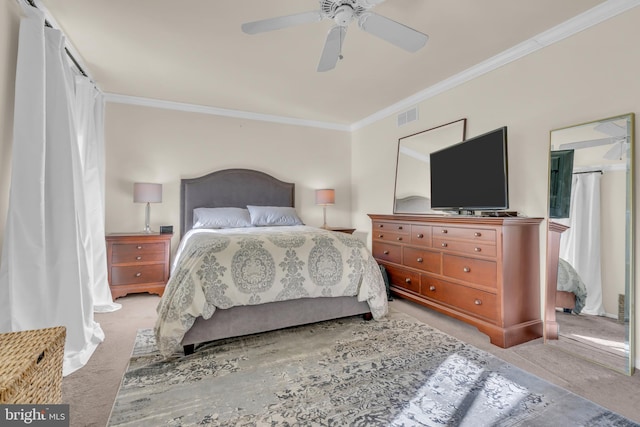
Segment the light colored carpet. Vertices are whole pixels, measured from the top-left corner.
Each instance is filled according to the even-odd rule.
[[[110,426],[203,425],[340,425],[397,426],[416,425],[531,426],[570,425],[599,426],[638,426],[632,422],[568,391],[547,382],[499,359],[486,352],[430,327],[394,309],[388,319],[370,322],[354,317],[207,344],[190,356],[177,355],[165,361],[158,353],[150,329],[139,330],[131,360],[115,402],[110,422]]]

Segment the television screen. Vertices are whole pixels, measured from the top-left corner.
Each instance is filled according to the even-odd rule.
[[[506,126],[472,138],[430,154],[431,188],[431,205],[433,209],[446,210],[494,210],[509,209],[508,196],[507,128]]]

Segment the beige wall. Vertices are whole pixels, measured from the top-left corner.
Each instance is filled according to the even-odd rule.
[[[144,226],[144,205],[132,203],[133,182],[155,182],[163,184],[163,203],[151,205],[151,226],[157,230],[159,225],[174,225],[173,249],[177,246],[179,230],[179,215],[180,179],[197,177],[216,170],[228,168],[249,168],[264,171],[283,181],[296,183],[296,208],[303,221],[310,225],[322,226],[322,208],[315,205],[315,188],[332,188],[336,189],[336,205],[327,207],[327,223],[334,226],[350,226],[351,217],[350,204],[351,195],[349,133],[308,127],[285,125],[263,122],[113,103],[107,103],[105,123],[106,129],[106,232],[138,231]]]
[[[13,129],[13,116],[14,96],[19,24],[19,5],[12,1],[5,1],[0,3],[0,257],[2,253],[2,245],[7,214],[11,169],[11,160]]]
[[[365,230],[371,226],[366,213],[392,213],[396,138],[464,117],[468,118],[468,138],[504,125],[508,125],[509,153],[510,199],[511,208],[529,216],[545,216],[547,205],[547,187],[549,136],[550,130],[602,118],[640,111],[640,56],[637,52],[637,41],[640,37],[640,9],[639,7],[518,60],[419,104],[420,120],[409,127],[397,128],[393,116],[354,132],[352,139],[353,225]],[[638,196],[640,189],[636,178],[634,198]],[[636,358],[640,353],[640,339],[636,343]],[[636,292],[635,302],[637,308],[640,292]],[[545,252],[544,243],[541,248],[541,260]],[[636,224],[640,215],[640,210],[636,210]],[[638,171],[639,163],[636,156],[635,167]],[[636,331],[640,322],[636,316]],[[636,256],[636,272],[639,264]]]

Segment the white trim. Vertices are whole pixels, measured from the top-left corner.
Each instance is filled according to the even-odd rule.
[[[544,48],[626,11],[640,5],[640,0],[608,0],[566,21],[453,76],[437,83],[405,99],[350,125],[301,119],[213,107],[115,94],[105,93],[105,100],[111,102],[217,115],[231,117],[335,130],[342,131],[354,131],[392,115],[485,74],[511,62]]]
[[[301,126],[313,127],[341,131],[350,131],[350,126],[348,125],[316,121],[279,116],[228,109],[192,104],[138,97],[109,93],[105,93],[105,101],[110,102],[142,106],[206,114],[245,119],[278,123]]]

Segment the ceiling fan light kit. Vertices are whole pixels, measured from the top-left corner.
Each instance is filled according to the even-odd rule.
[[[318,22],[324,19],[331,19],[336,25],[329,30],[317,69],[320,73],[335,68],[338,59],[342,59],[342,47],[348,26],[357,18],[359,27],[364,31],[388,42],[409,52],[416,52],[425,45],[428,39],[427,35],[383,16],[370,11],[374,6],[383,2],[385,0],[319,0],[320,8],[319,10],[272,18],[241,24],[242,31],[248,34],[254,34],[281,29],[308,23]]]

